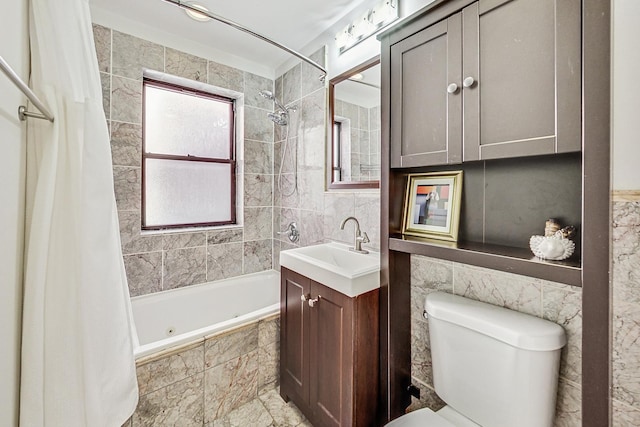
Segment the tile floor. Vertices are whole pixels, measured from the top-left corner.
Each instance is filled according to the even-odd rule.
[[[206,425],[207,427],[313,427],[312,425],[305,417],[295,406],[292,402],[287,403],[280,397],[278,388],[262,391],[257,398],[243,405],[232,411],[223,418],[214,421]]]

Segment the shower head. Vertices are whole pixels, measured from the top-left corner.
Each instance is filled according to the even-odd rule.
[[[263,97],[270,100],[275,100],[275,98],[272,92],[267,90],[262,90],[258,93]]]

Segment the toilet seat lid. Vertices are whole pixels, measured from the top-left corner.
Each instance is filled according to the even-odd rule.
[[[427,408],[423,408],[409,413],[394,420],[386,425],[386,427],[455,427],[455,425],[443,418],[438,414]]]

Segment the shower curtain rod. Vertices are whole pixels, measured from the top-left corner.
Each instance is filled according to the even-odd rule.
[[[319,78],[320,81],[324,81],[327,74],[326,69],[314,61],[292,49],[285,46],[265,36],[255,32],[235,22],[214,14],[210,12],[199,9],[186,2],[178,0],[161,0],[173,4],[183,9],[191,11],[194,13],[204,15],[219,22],[223,23],[253,36],[281,49],[298,58],[318,69],[323,73]]]
[[[29,112],[25,106],[19,106],[18,111],[18,115],[21,121],[25,121],[29,117],[41,119],[45,119],[51,122],[54,122],[54,117],[34,93],[20,78],[17,74],[0,55],[0,68],[5,74],[27,97],[42,114]]]

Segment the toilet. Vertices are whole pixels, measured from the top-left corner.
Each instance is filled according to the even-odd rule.
[[[433,382],[436,393],[448,405],[436,412],[426,408],[411,412],[389,423],[387,427],[544,427],[553,426],[561,349],[567,342],[563,328],[557,324],[533,316],[442,292],[435,292],[428,295],[425,302],[425,315],[428,321],[433,371]]]

